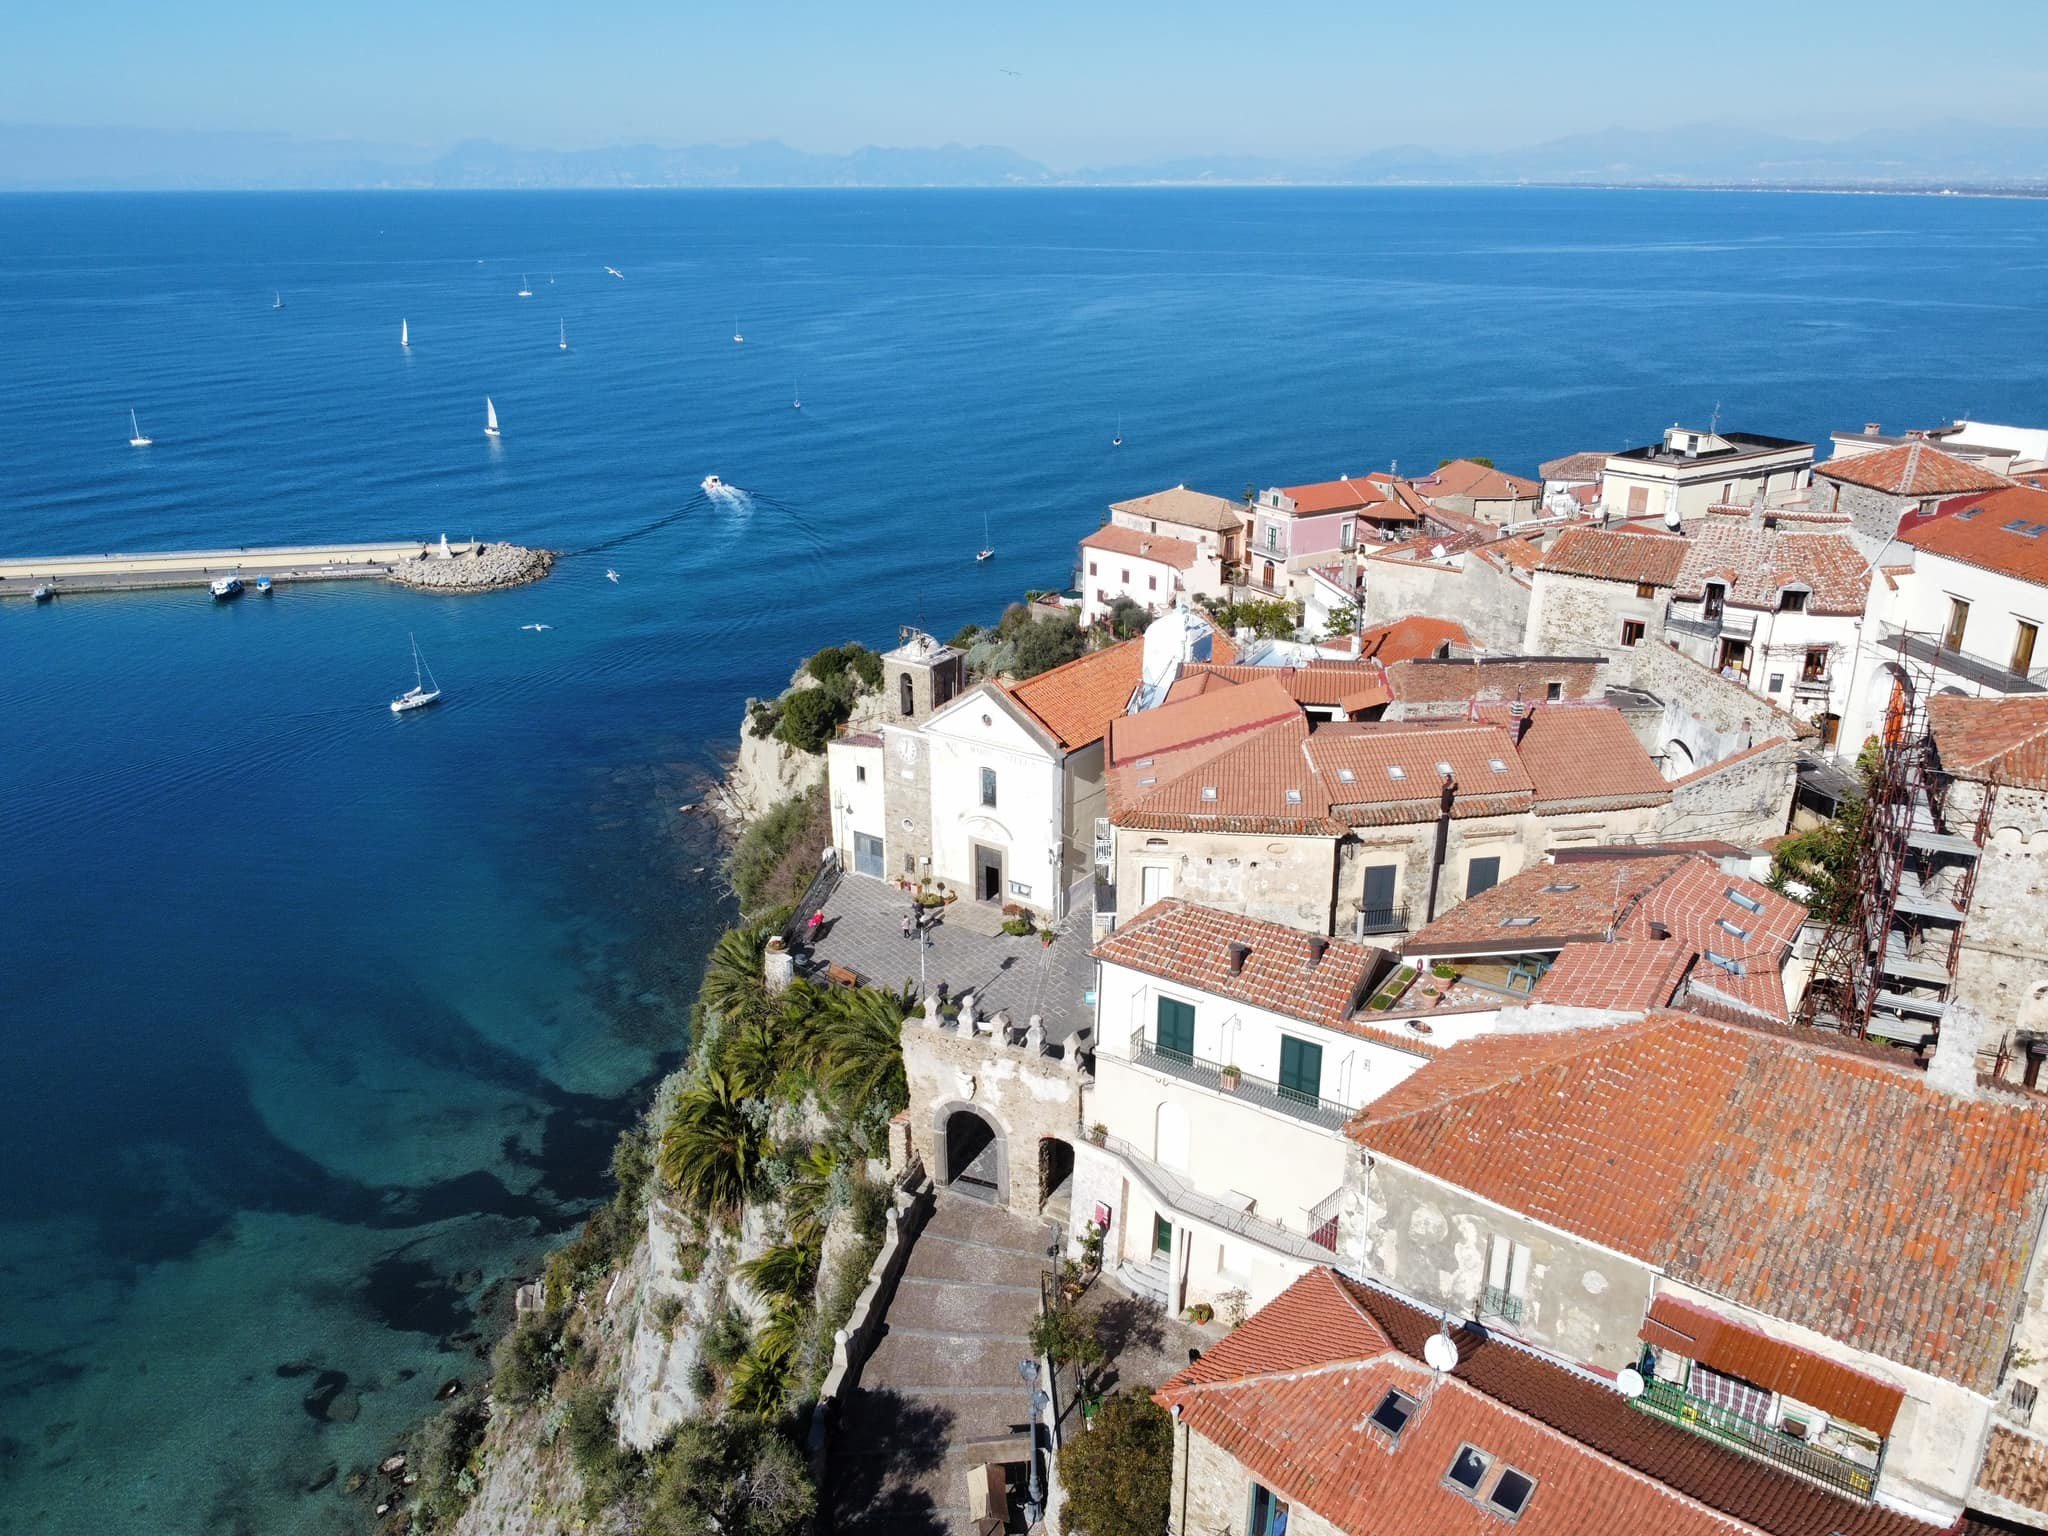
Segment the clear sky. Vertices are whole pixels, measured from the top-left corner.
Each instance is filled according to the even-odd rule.
[[[686,4],[347,0],[321,5],[230,0],[70,0],[11,8],[0,53],[0,119],[21,124],[251,130],[440,146],[473,136],[534,148],[778,138],[813,151],[952,142],[1002,144],[1061,167],[1198,152],[1321,156],[1413,142],[1448,149],[1518,146],[1581,130],[1727,121],[1821,136],[1951,116],[2048,126],[2048,5],[2041,0],[1965,0],[1936,9],[1884,0],[1732,0],[1681,9],[1599,0],[1320,0],[1276,4],[1149,0],[1117,6],[1050,0],[1019,4],[697,0]]]

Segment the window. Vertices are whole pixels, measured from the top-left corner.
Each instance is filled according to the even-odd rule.
[[[994,809],[997,805],[997,775],[993,768],[984,767],[980,771],[980,802],[983,807]]]
[[[1157,1000],[1157,1024],[1156,1047],[1159,1054],[1183,1061],[1190,1061],[1193,1057],[1195,1013],[1194,1005],[1175,999],[1162,997]]]
[[[1970,605],[1966,600],[1950,597],[1949,612],[1943,643],[1946,649],[1959,651],[1962,646]]]
[[[1156,592],[1158,585],[1158,577],[1156,575],[1148,577],[1148,589]]]
[[[1504,927],[1529,927],[1534,925],[1537,920],[1534,916],[1514,916],[1502,919],[1499,926]]]
[[[1563,684],[1559,681],[1551,681],[1546,684],[1546,699],[1550,701],[1557,701],[1562,699],[1563,693]]]
[[[1767,684],[1767,692],[1775,694],[1782,691],[1784,686],[1784,673],[1769,673]]]
[[[1088,573],[1091,577],[1098,574],[1098,566],[1097,562],[1090,560],[1088,567]]]
[[[1399,871],[1398,864],[1387,863],[1365,867],[1361,906],[1362,931],[1369,933],[1385,931],[1398,926],[1395,901]]]
[[[1520,1323],[1525,1309],[1531,1263],[1531,1252],[1528,1246],[1496,1234],[1490,1238],[1486,1287],[1481,1307],[1484,1311],[1513,1323]]]
[[[1141,907],[1148,906],[1169,894],[1170,888],[1169,880],[1170,872],[1166,866],[1146,865],[1140,868]]]
[[[1764,908],[1761,899],[1750,896],[1732,887],[1724,891],[1725,898],[1742,909],[1753,914],[1761,914]]]
[[[1266,538],[1266,546],[1269,551],[1276,552],[1280,549],[1279,529],[1276,524],[1268,523],[1265,528]]]
[[[1815,647],[1806,649],[1803,660],[1801,676],[1803,681],[1812,682],[1824,681],[1826,677],[1829,652],[1826,647]]]
[[[1698,1399],[1759,1423],[1766,1421],[1772,1393],[1738,1377],[1727,1375],[1696,1363],[1692,1366],[1687,1386],[1688,1392]]]
[[[1647,628],[1643,620],[1623,620],[1621,627],[1621,646],[1631,648],[1638,644],[1644,637]]]
[[[1632,516],[1644,514],[1647,510],[1647,486],[1632,486],[1628,488],[1627,505],[1627,513]]]
[[[1346,522],[1342,527],[1340,533],[1340,546],[1343,551],[1350,551],[1355,548],[1356,526],[1355,522]]]
[[[1311,1105],[1319,1103],[1322,1074],[1322,1046],[1283,1034],[1281,1041],[1279,1091],[1282,1097]]]
[[[1446,1484],[1469,1497],[1475,1496],[1491,1465],[1492,1458],[1468,1443],[1460,1448],[1446,1475]]]
[[[1740,977],[1746,975],[1746,966],[1742,959],[1724,955],[1709,948],[1705,953],[1705,958],[1713,965],[1729,974]]]
[[[1722,918],[1717,921],[1717,926],[1724,931],[1746,942],[1750,937],[1750,932],[1746,929],[1727,918]]]
[[[1639,582],[1636,586],[1636,595],[1638,599],[1653,600],[1656,594],[1655,584],[1650,582]]]
[[[2030,671],[2039,627],[2034,623],[2018,619],[2016,626],[2016,636],[2009,670],[2016,675],[2024,676]]]
[[[1778,612],[1801,612],[1805,611],[1810,593],[1806,589],[1790,588],[1780,592],[1778,600]]]
[[[1289,1526],[1289,1505],[1275,1494],[1261,1485],[1254,1483],[1251,1489],[1247,1536],[1286,1536]]]
[[[1388,765],[1387,772],[1390,779],[1396,781],[1404,780],[1406,776],[1405,769],[1399,765]]]
[[[1515,1519],[1526,1507],[1535,1487],[1534,1479],[1516,1469],[1509,1467],[1502,1470],[1484,1503],[1509,1519]]]
[[[1505,760],[1498,758],[1489,758],[1488,763],[1490,772],[1497,774],[1505,774],[1507,770]]]
[[[1734,493],[1734,482],[1724,482],[1721,491],[1719,501],[1724,505],[1733,503]]]
[[[1171,1251],[1173,1230],[1171,1222],[1162,1216],[1155,1215],[1153,1234],[1153,1249],[1155,1253],[1167,1253]]]
[[[1726,589],[1723,583],[1706,583],[1704,587],[1702,606],[1702,617],[1708,622],[1718,622],[1723,616]]]
[[[866,780],[866,769],[864,765],[856,765],[855,773],[856,775],[856,782],[864,783]]]
[[[1128,588],[1131,580],[1130,570],[1126,568],[1121,571],[1120,576],[1121,583]]]
[[[1469,858],[1467,868],[1466,895],[1467,899],[1477,896],[1499,883],[1501,859],[1497,856]]]
[[[1396,1390],[1389,1390],[1369,1418],[1371,1423],[1397,1442],[1418,1407],[1417,1401]]]

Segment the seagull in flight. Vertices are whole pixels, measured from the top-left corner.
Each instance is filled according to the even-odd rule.
[[[999,72],[1011,77],[1021,77],[1021,71],[1013,69],[999,67]]]
[[[616,278],[623,280],[624,276],[623,272],[607,264],[604,269],[608,274]]]
[[[616,583],[620,581],[619,573],[614,569],[608,568],[605,574],[607,580]]]
[[[543,632],[552,628],[553,626],[543,623],[530,623],[520,626],[523,631]]]

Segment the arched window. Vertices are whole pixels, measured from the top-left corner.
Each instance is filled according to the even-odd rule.
[[[907,671],[899,676],[900,706],[900,713],[907,718],[914,716],[914,698],[912,678]]]

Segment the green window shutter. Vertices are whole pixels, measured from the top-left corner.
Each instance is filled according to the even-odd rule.
[[[1322,1047],[1317,1044],[1282,1035],[1279,1089],[1283,1096],[1311,1104],[1317,1103],[1320,1098],[1322,1063]]]
[[[1157,1006],[1157,1035],[1156,1048],[1160,1054],[1183,1060],[1191,1059],[1193,1055],[1195,1012],[1193,1005],[1178,1000],[1160,997]]]

